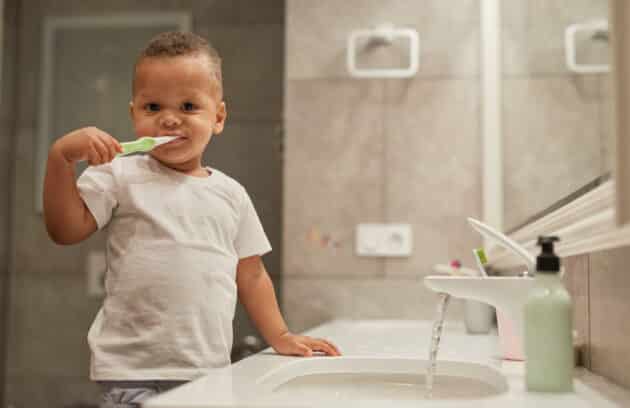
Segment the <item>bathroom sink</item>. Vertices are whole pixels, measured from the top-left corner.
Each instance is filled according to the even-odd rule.
[[[426,398],[425,378],[426,360],[409,358],[336,357],[324,357],[299,360],[281,367],[267,374],[258,381],[259,385],[278,397],[326,400],[420,400]],[[474,363],[438,361],[431,400],[458,399],[482,399],[505,393],[508,389],[507,379],[492,367]]]

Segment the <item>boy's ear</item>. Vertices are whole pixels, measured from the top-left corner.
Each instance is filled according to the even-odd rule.
[[[224,101],[222,101],[218,106],[217,113],[216,111],[215,123],[213,127],[213,134],[219,134],[223,131],[227,114],[226,105]]]
[[[134,106],[132,101],[130,101],[129,104],[129,111],[130,115],[132,118],[133,120],[133,114]]]

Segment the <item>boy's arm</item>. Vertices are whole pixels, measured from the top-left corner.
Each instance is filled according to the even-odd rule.
[[[94,232],[97,228],[96,221],[80,196],[76,183],[75,176],[74,163],[68,162],[54,146],[49,153],[44,184],[44,191],[43,202],[45,223],[49,235],[53,241],[59,244],[71,244],[82,241]]]
[[[107,134],[95,128],[83,128],[67,134],[54,143],[49,152],[44,183],[43,201],[44,219],[48,233],[52,240],[59,244],[71,244],[79,242],[91,235],[97,228],[96,221],[84,202],[79,193],[76,183],[74,166],[80,160],[87,160],[90,165],[95,165],[110,162],[115,156],[122,149],[117,141]]]
[[[290,333],[279,309],[272,282],[259,255],[239,260],[237,274],[237,283],[239,299],[247,311],[250,317],[268,344],[281,354],[309,356],[315,351],[321,351],[330,355],[340,355],[339,351],[335,345],[323,339],[317,339],[306,336],[300,336]]]

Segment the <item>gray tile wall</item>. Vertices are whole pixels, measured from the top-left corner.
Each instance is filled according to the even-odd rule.
[[[586,345],[584,365],[593,371],[625,387],[630,388],[630,375],[627,370],[630,365],[630,322],[628,318],[630,314],[630,276],[627,271],[630,260],[630,246],[565,259],[567,285],[574,301],[574,323]]]
[[[422,278],[430,273],[433,264],[458,258],[473,266],[471,252],[482,240],[466,225],[465,216],[479,217],[481,213],[479,107],[479,0],[459,1],[458,8],[439,0],[397,0],[386,2],[371,0],[333,1],[289,0],[287,4],[287,48],[285,128],[286,136],[284,204],[284,308],[290,327],[299,330],[319,324],[331,318],[433,318],[436,296],[423,287]],[[346,37],[352,29],[367,28],[387,22],[418,29],[422,46],[420,72],[412,79],[364,80],[350,78],[345,68]],[[365,222],[399,222],[412,224],[415,251],[411,257],[399,259],[361,258],[354,251],[356,225]],[[398,45],[360,52],[360,66],[399,66],[406,56],[404,47]],[[461,319],[461,304],[454,302],[447,318]]]
[[[577,333],[578,341],[581,344],[580,363],[583,367],[591,368],[590,353],[590,342],[591,338],[590,321],[589,275],[589,255],[580,255],[564,259],[564,264],[565,272],[564,279],[567,289],[572,296],[573,304],[573,325],[574,329]]]
[[[15,128],[15,120],[13,106],[16,94],[15,80],[16,76],[17,34],[17,19],[18,11],[16,5],[5,1],[3,12],[2,31],[3,46],[0,61],[2,65],[2,76],[0,80],[0,84],[2,103],[0,103],[0,127],[6,131],[5,136],[0,139],[0,162],[3,170],[0,174],[0,191],[4,192],[0,207],[0,264],[0,351],[0,368],[5,366],[8,352],[7,347],[7,326],[5,322],[8,310],[7,306],[10,301],[10,291],[11,287],[9,257],[11,250],[11,227],[12,211],[13,163],[12,157],[14,153],[15,137],[9,137],[11,130]],[[4,387],[0,387],[0,401],[4,401]]]
[[[568,25],[589,20],[608,17],[609,0],[581,0],[577,1],[557,0],[536,1],[530,0],[512,0],[501,3],[502,23],[503,97],[504,183],[504,225],[508,231],[613,168],[614,144],[611,136],[612,110],[609,74],[581,75],[570,72],[565,63],[564,30]],[[582,63],[609,63],[609,43],[578,36],[578,61]]]
[[[630,247],[590,254],[589,286],[590,294],[590,358],[592,370],[626,387],[630,387],[630,373],[628,369],[630,365],[630,300],[628,296],[630,292],[630,277],[628,273],[628,266],[630,262]]]
[[[41,216],[34,212],[34,142],[37,129],[38,101],[40,86],[41,27],[44,16],[98,15],[130,12],[193,11],[193,30],[207,36],[224,56],[224,84],[230,117],[224,133],[216,141],[217,153],[209,154],[210,163],[241,180],[250,191],[273,245],[278,251],[265,260],[278,287],[280,274],[281,166],[282,85],[284,76],[284,0],[268,0],[263,3],[250,0],[171,0],[147,1],[5,0],[6,5],[20,14],[5,13],[5,26],[19,29],[19,34],[4,38],[6,42],[13,41],[19,52],[11,61],[19,70],[14,89],[3,83],[3,98],[10,92],[16,93],[10,104],[2,104],[2,125],[12,137],[0,138],[0,152],[8,168],[16,167],[12,178],[8,172],[1,172],[0,189],[12,192],[10,205],[0,203],[0,214],[12,212],[11,291],[7,341],[6,394],[2,406],[27,407],[64,407],[82,403],[96,404],[99,389],[88,381],[89,352],[86,340],[87,331],[102,300],[89,298],[86,293],[85,258],[89,249],[103,249],[103,234],[97,234],[86,242],[72,247],[58,247],[48,239]],[[238,318],[236,330],[251,331],[248,321]],[[245,134],[257,136],[248,150],[243,140]],[[253,183],[263,172],[266,178],[262,184]],[[2,228],[0,224],[0,240],[7,240]],[[265,166],[255,161],[260,157],[270,165]],[[5,47],[5,58],[13,56]],[[248,165],[236,166],[235,159]],[[8,217],[0,217],[0,222],[5,223]],[[227,162],[236,168],[225,168]],[[220,153],[231,151],[231,156]]]

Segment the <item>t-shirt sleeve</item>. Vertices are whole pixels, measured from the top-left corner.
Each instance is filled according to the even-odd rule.
[[[116,195],[116,185],[112,163],[88,167],[79,178],[77,182],[79,193],[89,210],[94,217],[99,230],[107,224],[111,218],[113,211],[118,206],[118,201]]]
[[[239,260],[250,256],[259,255],[261,256],[268,252],[272,249],[252,202],[248,194],[244,191],[244,196],[241,207],[239,227],[235,241],[235,247]]]

